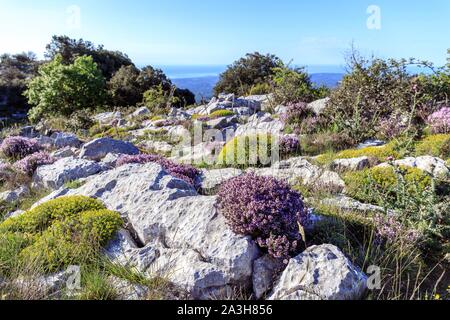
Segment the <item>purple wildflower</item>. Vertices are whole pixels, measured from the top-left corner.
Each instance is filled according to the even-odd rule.
[[[433,133],[439,134],[440,133],[450,133],[450,107],[445,107],[429,116],[428,121],[428,123]]]
[[[285,155],[289,155],[294,153],[298,151],[300,147],[300,142],[299,138],[295,135],[285,135],[280,138],[280,149],[281,153]]]
[[[409,230],[404,227],[394,216],[385,216],[381,214],[374,215],[374,222],[376,227],[378,239],[383,239],[389,242],[393,242],[399,239],[405,239],[409,243],[413,244],[417,242],[420,238],[420,234],[415,230]]]
[[[303,203],[302,196],[297,192],[293,190],[284,182],[271,177],[261,177],[251,173],[228,180],[221,187],[218,194],[218,209],[224,215],[233,231],[239,234],[252,236],[262,248],[267,248],[269,254],[278,259],[286,260],[298,251],[298,245],[302,240],[299,230],[299,224],[303,225],[307,218],[307,211]]]
[[[14,165],[15,168],[20,171],[26,174],[31,176],[38,167],[44,165],[48,165],[52,164],[57,160],[51,156],[46,152],[39,152],[28,156],[21,160],[16,162]]]
[[[142,164],[152,162],[156,163],[160,165],[171,175],[195,186],[195,181],[198,175],[199,176],[201,172],[197,169],[189,165],[178,164],[161,156],[157,155],[152,155],[143,154],[139,155],[123,155],[117,160],[116,167],[119,167],[126,164],[137,163]]]
[[[6,157],[12,159],[16,159],[20,160],[29,155],[37,152],[41,149],[38,143],[35,139],[31,139],[22,137],[7,137],[0,146],[0,153]]]
[[[308,106],[306,103],[301,102],[299,103],[294,103],[287,105],[286,110],[280,117],[280,119],[283,123],[288,124],[299,124],[305,119],[309,117],[314,115],[312,111]]]

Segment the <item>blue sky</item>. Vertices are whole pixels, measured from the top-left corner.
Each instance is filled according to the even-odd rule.
[[[440,65],[445,63],[447,49],[450,45],[450,0],[409,1],[403,0],[345,0],[341,1],[317,0],[132,0],[125,1],[111,0],[0,0],[0,52],[16,52],[31,50],[41,54],[53,34],[63,34],[104,44],[106,48],[126,52],[137,64],[174,65],[228,64],[248,52],[256,51],[274,53],[286,60],[293,60],[295,64],[310,65],[338,65],[344,62],[343,56],[353,42],[363,53],[373,53],[381,57],[415,57],[432,61]],[[368,29],[367,24],[368,17],[367,8],[371,5],[378,5],[381,13],[381,29]]]

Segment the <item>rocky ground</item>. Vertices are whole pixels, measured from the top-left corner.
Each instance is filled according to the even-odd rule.
[[[438,179],[448,180],[450,176],[449,161],[430,155],[423,155],[396,159],[395,164],[387,160],[374,162],[370,154],[321,161],[320,157],[293,155],[266,166],[246,167],[216,167],[214,163],[222,147],[235,136],[265,133],[282,136],[285,126],[279,117],[285,110],[284,106],[271,107],[267,95],[239,98],[229,95],[213,99],[209,104],[186,110],[173,109],[166,118],[149,118],[150,111],[143,107],[128,115],[115,112],[99,114],[94,118],[104,130],[98,137],[53,130],[44,126],[22,127],[18,135],[36,140],[54,159],[54,163],[38,166],[34,171],[31,180],[0,193],[0,199],[12,211],[4,213],[3,219],[22,215],[28,208],[16,205],[41,192],[42,197],[29,205],[33,208],[52,199],[68,196],[83,195],[101,200],[107,209],[119,212],[125,222],[124,226],[106,246],[104,253],[113,263],[132,268],[149,277],[164,277],[173,287],[173,295],[166,298],[179,298],[208,299],[236,297],[237,291],[255,299],[285,299],[292,300],[315,299],[337,300],[364,299],[367,294],[367,265],[360,265],[340,248],[329,243],[314,243],[282,267],[262,250],[251,238],[234,234],[217,208],[217,191],[221,184],[229,179],[251,172],[263,176],[272,176],[285,181],[303,193],[310,212],[310,224],[306,226],[307,239],[315,232],[317,222],[327,218],[319,208],[333,208],[336,212],[360,213],[363,218],[374,212],[385,212],[386,208],[353,199],[348,192],[345,173],[359,171],[378,166],[384,167],[395,165],[417,168]],[[179,163],[193,163],[202,170],[193,185],[170,174],[158,163],[115,165],[120,155],[136,155],[143,152],[159,154]],[[116,277],[111,280],[123,299],[146,299],[150,289]],[[50,296],[61,289],[67,275],[62,272],[34,279]],[[203,129],[214,129],[212,136],[192,145],[193,125],[201,121]],[[385,147],[385,142],[369,141],[354,150]],[[310,107],[317,114],[323,112],[327,99],[312,103]],[[44,197],[43,190],[49,190]]]

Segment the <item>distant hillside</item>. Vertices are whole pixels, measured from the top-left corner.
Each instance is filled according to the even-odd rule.
[[[171,79],[172,81],[177,87],[182,88],[186,88],[192,91],[196,96],[197,100],[203,99],[210,99],[213,95],[213,89],[219,78],[218,76],[205,76],[207,77],[184,78]],[[311,80],[319,86],[323,85],[327,87],[332,88],[336,87],[343,77],[345,75],[341,73],[316,73],[311,75]]]

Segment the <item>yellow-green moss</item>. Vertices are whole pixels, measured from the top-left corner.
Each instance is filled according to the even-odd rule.
[[[217,159],[217,165],[220,166],[242,167],[243,168],[251,166],[263,166],[270,165],[270,161],[272,156],[272,136],[265,134],[257,134],[255,135],[248,135],[236,137],[225,145],[221,151]]]
[[[404,192],[414,195],[420,196],[427,188],[431,188],[432,184],[432,180],[428,174],[417,168],[405,167],[398,168],[401,173],[396,173],[394,167],[389,166],[385,167],[376,167],[356,172],[349,172],[343,177],[346,184],[346,193],[350,196],[361,201],[371,203],[382,205],[386,196],[395,199],[400,191],[396,188],[399,183],[399,175],[403,176],[405,183],[405,187]]]
[[[97,200],[81,196],[74,196],[55,199],[45,203],[15,218],[11,218],[0,224],[0,238],[2,246],[10,246],[9,255],[14,254],[22,265],[31,266],[43,272],[53,272],[71,264],[79,264],[89,262],[96,258],[99,253],[101,247],[107,243],[122,224],[122,220],[117,212],[106,210],[102,203]],[[0,253],[0,266],[7,256]]]
[[[450,151],[448,146],[450,143],[450,134],[439,134],[437,135],[432,135],[427,137],[421,141],[416,145],[416,155],[418,156],[427,155],[431,155],[437,157],[441,157],[445,158],[450,157]]]
[[[337,159],[345,159],[356,158],[366,156],[377,160],[381,162],[385,161],[389,157],[393,157],[396,159],[400,157],[400,155],[395,149],[395,143],[391,143],[380,147],[369,147],[361,149],[355,149],[345,150],[338,153],[329,153],[321,155],[316,158],[316,162],[323,165],[328,164]]]

